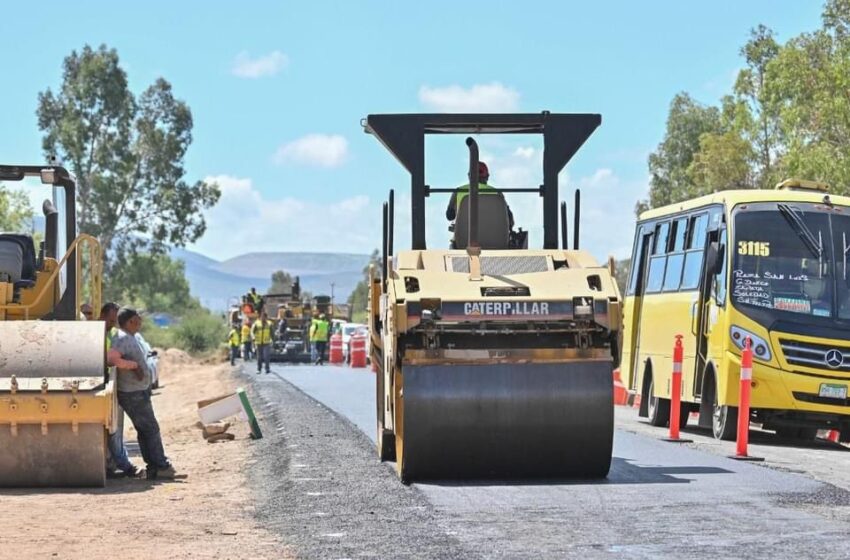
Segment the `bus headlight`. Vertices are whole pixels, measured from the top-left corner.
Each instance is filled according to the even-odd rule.
[[[733,342],[739,349],[743,350],[745,345],[746,338],[749,337],[751,341],[751,347],[754,357],[764,361],[769,361],[772,356],[769,342],[745,329],[733,325],[730,329],[730,336]]]

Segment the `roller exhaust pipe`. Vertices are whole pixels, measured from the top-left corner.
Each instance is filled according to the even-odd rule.
[[[479,149],[477,143],[472,137],[467,137],[466,143],[469,148],[469,227],[467,251],[471,254],[470,250],[475,251],[477,255],[480,251],[479,236],[478,192],[479,174]]]
[[[580,214],[580,190],[576,189],[575,193],[574,220],[574,225],[573,250],[579,250],[579,236]]]
[[[44,200],[42,208],[45,219],[45,255],[50,258],[57,259],[58,241],[58,212],[51,200]]]
[[[567,209],[566,202],[561,202],[560,210],[561,216],[561,235],[562,241],[561,245],[564,250],[569,250],[568,237],[567,214]]]

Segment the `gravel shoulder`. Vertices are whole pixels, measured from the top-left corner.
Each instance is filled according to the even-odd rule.
[[[109,480],[103,489],[28,489],[0,490],[0,559],[45,558],[79,558],[88,560],[153,557],[168,558],[284,558],[292,556],[279,539],[255,521],[252,496],[246,485],[245,466],[257,442],[251,441],[246,424],[237,422],[231,430],[236,436],[235,442],[207,444],[194,425],[197,421],[196,401],[233,391],[237,385],[229,365],[198,363],[179,351],[168,350],[160,362],[162,388],[154,393],[154,407],[161,425],[166,452],[185,479],[175,481]],[[133,462],[142,465],[135,443],[135,434],[128,420],[126,438]]]
[[[441,516],[416,487],[402,485],[389,465],[379,463],[371,441],[353,424],[275,375],[257,376],[247,367],[243,377],[250,382],[264,421],[265,438],[252,448],[255,462],[249,472],[249,479],[257,497],[257,516],[262,525],[276,533],[291,546],[296,556],[306,558],[349,558],[353,557],[471,559],[480,556],[473,550],[465,549],[441,521]]]

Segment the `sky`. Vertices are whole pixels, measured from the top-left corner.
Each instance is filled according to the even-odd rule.
[[[172,83],[175,95],[189,104],[194,118],[193,143],[186,158],[187,180],[212,179],[223,189],[220,204],[207,212],[208,232],[189,248],[219,260],[255,251],[321,251],[367,253],[381,243],[381,204],[392,187],[397,196],[396,250],[409,247],[409,175],[359,123],[367,114],[406,112],[582,112],[602,114],[602,124],[561,174],[561,199],[572,201],[574,187],[582,188],[582,246],[599,258],[628,256],[632,241],[635,203],[648,193],[647,157],[662,139],[670,100],[682,90],[704,103],[714,103],[731,88],[742,61],[739,51],[752,27],[765,23],[781,41],[820,25],[821,2],[768,0],[695,2],[647,1],[509,1],[491,0],[409,2],[312,0],[296,2],[69,2],[9,3],[0,19],[0,162],[32,164],[45,161],[35,115],[38,92],[59,87],[63,57],[87,44],[115,47],[137,95],[160,76]],[[494,186],[537,186],[542,180],[540,139],[530,136],[478,138]],[[426,145],[426,183],[436,187],[453,187],[465,182],[467,154],[463,135],[429,139]],[[530,231],[530,246],[542,246],[540,201],[534,194],[508,197],[519,225]],[[445,195],[428,198],[427,240],[431,247],[446,246]]]

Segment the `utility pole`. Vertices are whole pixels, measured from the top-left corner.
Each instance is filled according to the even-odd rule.
[[[331,316],[333,313],[334,293],[335,282],[331,282],[330,284],[331,288],[331,298],[330,302],[331,306]]]

